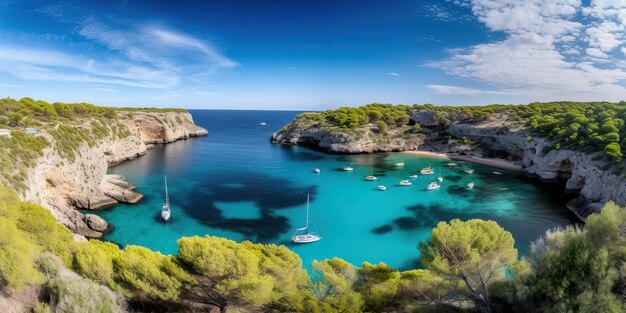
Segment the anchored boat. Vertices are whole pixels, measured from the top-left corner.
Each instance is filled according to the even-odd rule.
[[[171,214],[170,206],[169,201],[168,190],[167,183],[167,179],[165,175],[164,180],[165,178],[165,202],[162,207],[161,216],[164,221],[167,222],[170,220]]]
[[[315,242],[321,240],[321,235],[320,237],[317,231],[309,231],[309,195],[307,194],[306,217],[306,222],[305,227],[297,229],[295,233],[292,237],[292,241],[295,243],[310,243]]]

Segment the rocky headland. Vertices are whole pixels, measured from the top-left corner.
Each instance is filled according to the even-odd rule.
[[[102,209],[120,202],[125,203],[135,203],[142,199],[142,194],[134,191],[135,187],[122,176],[106,174],[108,167],[133,159],[146,153],[147,147],[154,143],[167,143],[190,137],[208,135],[207,130],[194,124],[191,113],[179,111],[164,112],[156,111],[118,111],[115,118],[117,127],[124,128],[125,136],[110,136],[94,141],[91,146],[86,142],[79,142],[75,148],[74,159],[68,158],[55,148],[56,138],[44,130],[36,136],[44,136],[50,144],[43,151],[43,155],[36,160],[36,165],[26,171],[26,189],[19,194],[23,199],[38,204],[49,209],[58,220],[76,234],[92,238],[99,238],[109,227],[106,221],[93,214],[83,214],[77,209],[93,210]],[[90,131],[92,121],[87,120],[81,125],[77,126],[80,131]]]
[[[517,122],[512,122],[506,114],[492,114],[487,118],[476,122],[472,121],[468,122],[466,117],[454,113],[431,110],[409,110],[410,119],[406,126],[400,128],[389,136],[384,136],[376,132],[376,127],[372,124],[353,129],[330,128],[302,119],[296,119],[282,129],[272,135],[270,141],[277,144],[298,145],[308,146],[331,153],[349,154],[379,152],[422,150],[444,153],[453,158],[460,157],[465,160],[476,158],[491,158],[498,161],[505,161],[520,167],[525,175],[537,178],[545,182],[566,181],[566,193],[577,193],[578,197],[568,203],[567,207],[583,220],[592,213],[598,212],[606,202],[611,200],[626,206],[626,173],[621,166],[603,157],[603,152],[591,152],[565,148],[553,149],[554,141],[536,135],[532,129]],[[418,124],[420,130],[417,135],[414,130]]]

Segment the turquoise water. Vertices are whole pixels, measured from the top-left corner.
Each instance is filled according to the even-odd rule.
[[[355,264],[384,262],[400,269],[414,268],[419,257],[418,242],[427,238],[437,222],[458,218],[465,220],[473,218],[492,219],[513,233],[518,248],[524,253],[529,244],[549,228],[574,222],[573,216],[566,210],[559,190],[562,186],[539,184],[517,174],[503,171],[503,175],[494,175],[491,168],[474,165],[475,173],[471,177],[476,185],[474,190],[465,190],[470,175],[463,172],[463,165],[455,169],[445,167],[449,160],[394,153],[345,156],[324,154],[307,148],[275,145],[269,143],[270,135],[292,119],[298,112],[256,111],[192,111],[196,123],[208,129],[209,136],[180,141],[166,145],[157,145],[144,156],[110,169],[111,173],[122,174],[146,196],[140,203],[133,205],[121,204],[98,213],[116,228],[104,238],[122,245],[140,245],[169,254],[176,253],[176,240],[184,236],[211,234],[239,241],[247,239],[255,242],[284,244],[300,255],[307,268],[312,260],[339,257]],[[311,209],[323,240],[304,245],[291,244],[290,238],[296,228],[304,226],[306,194],[311,195]],[[425,186],[437,176],[419,176],[410,187],[397,186],[399,181],[431,164],[436,168],[442,164],[444,180],[441,190],[427,191]],[[168,177],[173,220],[167,224],[160,222],[160,211],[163,199],[163,174]],[[363,177],[372,173],[380,179],[376,182],[365,181]],[[354,172],[344,172],[339,169],[347,165],[354,167]],[[378,183],[388,186],[387,192],[376,190]],[[407,163],[402,169],[392,168],[395,162]],[[321,174],[313,174],[313,168],[321,168]],[[260,121],[268,122],[266,126],[259,126]]]

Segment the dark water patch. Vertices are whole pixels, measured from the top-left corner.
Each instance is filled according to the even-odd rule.
[[[396,219],[392,222],[401,230],[406,231],[410,231],[415,230],[423,226],[418,219],[411,217],[401,217]]]
[[[386,224],[379,227],[373,229],[372,232],[373,233],[378,235],[382,235],[391,232],[393,229],[394,228],[390,225]]]
[[[445,180],[449,180],[453,182],[457,182],[462,180],[463,178],[463,176],[457,175],[447,175],[443,177]]]
[[[416,269],[422,269],[423,267],[421,260],[419,257],[415,257],[417,258],[410,259],[402,263],[397,269],[401,271],[406,271]],[[417,250],[417,242],[416,244],[416,252]]]
[[[293,184],[289,180],[274,177],[251,171],[244,171],[235,176],[214,177],[210,180],[203,181],[195,188],[196,192],[191,196],[186,197],[186,201],[181,206],[189,216],[210,227],[240,233],[247,239],[259,242],[269,242],[279,237],[292,228],[287,218],[275,215],[277,210],[298,206],[304,206],[306,202],[306,195],[310,194],[312,201],[317,196],[317,186],[300,187]],[[254,203],[254,209],[259,210],[258,218],[226,218],[220,208],[216,206],[215,202],[241,202],[249,201]],[[258,181],[264,181],[263,185],[259,186]],[[277,196],[276,191],[280,191],[280,196]]]
[[[292,160],[301,161],[320,161],[326,159],[323,155],[309,151],[305,151],[296,147],[283,145],[279,145],[279,148],[283,155]]]
[[[454,194],[454,196],[458,196],[466,198],[473,196],[472,191],[474,190],[469,190],[468,188],[454,185],[451,185],[447,187],[447,192],[450,194]]]

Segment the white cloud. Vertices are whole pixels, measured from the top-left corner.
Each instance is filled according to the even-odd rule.
[[[395,72],[389,72],[388,75],[394,76],[398,77],[396,76],[400,76],[400,74]]]
[[[484,93],[482,90],[471,88],[455,86],[443,85],[427,85],[427,88],[437,94],[454,95],[476,95]]]
[[[475,45],[464,49],[449,50],[450,58],[428,63],[427,66],[442,69],[452,75],[473,79],[496,86],[501,90],[518,94],[525,94],[533,100],[563,99],[567,97],[573,99],[596,99],[621,100],[626,96],[626,89],[622,84],[626,77],[626,72],[613,66],[621,59],[616,58],[616,48],[621,47],[623,53],[626,40],[623,35],[623,30],[626,23],[626,2],[593,0],[589,6],[583,7],[580,0],[472,0],[471,5],[473,14],[490,30],[504,33],[506,37],[502,40]]]
[[[99,55],[76,55],[54,49],[29,46],[17,46],[13,44],[0,45],[0,70],[24,80],[52,80],[109,85],[119,85],[143,88],[170,89],[185,81],[195,84],[207,85],[211,73],[219,69],[231,69],[239,65],[221,53],[209,42],[192,36],[153,26],[118,25],[106,24],[93,18],[88,18],[77,22],[75,17],[64,21],[77,24],[77,32],[91,42],[105,48],[104,53],[108,57],[104,58]],[[82,49],[80,53],[85,54],[98,49]]]

